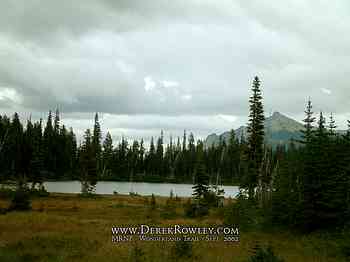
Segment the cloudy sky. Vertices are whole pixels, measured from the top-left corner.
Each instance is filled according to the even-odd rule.
[[[46,118],[48,110],[59,107],[65,124],[73,127],[79,135],[92,124],[94,112],[99,112],[104,132],[109,130],[116,140],[123,135],[130,138],[157,136],[162,128],[166,135],[180,136],[184,129],[192,131],[198,139],[214,132],[219,133],[246,123],[248,111],[248,100],[252,78],[256,75],[261,77],[266,115],[277,110],[300,121],[307,97],[311,97],[315,111],[335,112],[339,127],[345,128],[345,119],[350,118],[350,2],[346,0],[329,1],[323,0],[312,1],[212,0],[74,0],[28,0],[24,1],[0,0],[0,112],[11,114],[17,110],[25,120],[31,114],[32,118]]]

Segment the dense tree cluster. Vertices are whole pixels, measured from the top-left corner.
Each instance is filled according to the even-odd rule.
[[[54,118],[50,110],[45,128],[43,125],[42,120],[34,122],[29,119],[24,127],[20,120],[16,112],[11,119],[6,116],[0,116],[0,176],[1,180],[15,179],[23,184],[26,180],[34,181],[33,186],[38,183],[40,184],[45,179],[61,179],[76,176],[77,158],[77,148],[76,139],[72,129],[67,130],[65,126],[60,124],[60,119],[58,110],[57,109]]]
[[[141,181],[154,182],[183,182],[194,183],[196,179],[195,174],[196,166],[200,154],[203,161],[204,169],[211,183],[215,184],[228,183],[237,183],[239,180],[239,165],[240,153],[242,145],[234,136],[234,131],[228,146],[223,140],[218,147],[212,146],[203,150],[203,142],[199,140],[196,142],[192,133],[190,133],[188,138],[185,130],[182,139],[178,138],[176,144],[170,136],[170,142],[165,145],[164,140],[163,131],[156,140],[152,137],[148,148],[146,148],[142,139],[139,141],[135,140],[131,143],[124,138],[114,147],[111,136],[108,132],[103,142],[101,162],[100,179],[107,180]],[[234,159],[238,161],[230,161]]]
[[[243,153],[244,158],[241,162],[243,169],[240,181],[242,192],[237,201],[242,205],[248,206],[246,213],[250,213],[249,209],[261,210],[261,214],[273,222],[291,226],[308,232],[326,228],[344,227],[350,220],[350,121],[348,121],[348,131],[344,134],[336,133],[336,121],[331,113],[328,124],[322,112],[319,113],[318,120],[313,116],[312,104],[309,99],[305,112],[304,127],[301,131],[302,137],[300,141],[292,141],[287,145],[280,145],[274,150],[264,143],[263,119],[264,120],[262,99],[259,80],[256,76],[253,82],[252,95],[250,99],[250,109],[247,144]]]
[[[348,131],[342,135],[335,132],[335,121],[333,115],[330,116],[327,127],[325,118],[322,112],[320,112],[317,123],[313,115],[311,102],[309,100],[305,113],[303,136],[300,142],[304,146],[296,147],[292,144],[288,150],[285,148],[280,148],[279,157],[279,168],[273,186],[274,190],[272,202],[272,213],[275,220],[302,228],[306,231],[311,231],[321,228],[339,226],[344,225],[350,218],[350,124]]]
[[[246,145],[243,139],[240,143],[232,130],[230,140],[227,145],[223,139],[218,146],[212,146],[205,149],[202,141],[196,141],[192,132],[188,136],[185,130],[182,138],[178,137],[176,143],[171,136],[169,143],[165,145],[163,131],[157,139],[152,138],[147,149],[143,140],[131,142],[124,138],[118,143],[113,142],[111,135],[108,131],[102,140],[101,127],[96,113],[93,129],[86,130],[79,146],[72,128],[68,129],[60,123],[60,113],[57,109],[54,115],[50,111],[46,122],[27,120],[25,126],[16,112],[11,119],[5,115],[0,117],[0,180],[30,181],[40,185],[45,180],[61,180],[80,179],[84,185],[84,191],[89,191],[100,180],[136,181],[159,182],[185,182],[192,183],[196,181],[195,171],[199,153],[203,163],[203,172],[207,173],[210,184],[233,183],[238,183],[240,174],[240,153]]]

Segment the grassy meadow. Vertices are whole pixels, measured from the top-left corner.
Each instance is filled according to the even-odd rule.
[[[119,225],[151,224],[155,225],[190,224],[196,225],[219,224],[223,223],[223,209],[211,209],[209,215],[200,219],[185,218],[183,209],[184,199],[176,200],[176,214],[169,215],[166,210],[166,198],[156,197],[157,205],[155,211],[150,208],[150,197],[115,195],[117,196],[99,196],[87,198],[72,194],[52,194],[48,197],[32,199],[33,210],[25,212],[10,212],[0,215],[0,261],[10,262],[23,261],[119,261],[191,261],[247,261],[252,252],[254,245],[258,242],[262,244],[270,244],[277,255],[287,261],[298,261],[303,262],[317,261],[322,262],[347,261],[338,254],[338,241],[316,234],[305,236],[290,232],[277,230],[273,232],[267,230],[252,232],[241,232],[241,239],[240,243],[214,242],[193,242],[193,254],[191,258],[175,258],[174,253],[174,243],[155,242],[121,243],[111,243],[111,226]],[[0,199],[0,208],[6,208],[10,204],[8,199]],[[139,256],[135,257],[133,253],[138,250]]]

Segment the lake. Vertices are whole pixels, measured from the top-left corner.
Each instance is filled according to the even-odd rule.
[[[129,182],[128,182],[101,181],[97,183],[96,188],[96,194],[113,194],[114,190],[120,194],[129,194],[129,192],[133,192],[143,196],[147,196],[152,194],[159,196],[169,196],[171,189],[175,195],[182,197],[188,197],[192,196],[192,186],[194,185],[188,184],[158,183]],[[53,182],[44,182],[45,187],[48,192],[63,193],[81,193],[81,185],[80,181],[57,181]],[[239,190],[238,186],[220,186],[225,192],[224,197],[234,197],[238,194]]]

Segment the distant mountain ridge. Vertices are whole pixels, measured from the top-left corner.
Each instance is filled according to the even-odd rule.
[[[266,118],[264,123],[265,129],[265,138],[267,143],[274,147],[280,144],[285,144],[289,143],[291,139],[295,140],[300,139],[301,135],[301,131],[304,127],[301,123],[278,112],[274,112],[271,116]],[[224,139],[227,144],[230,136],[230,130],[219,135],[212,134],[207,137],[205,141],[205,146],[209,147],[213,145],[216,146],[220,143],[220,138]],[[235,130],[235,135],[239,140],[242,136],[247,138],[247,130],[246,126],[242,126]]]

